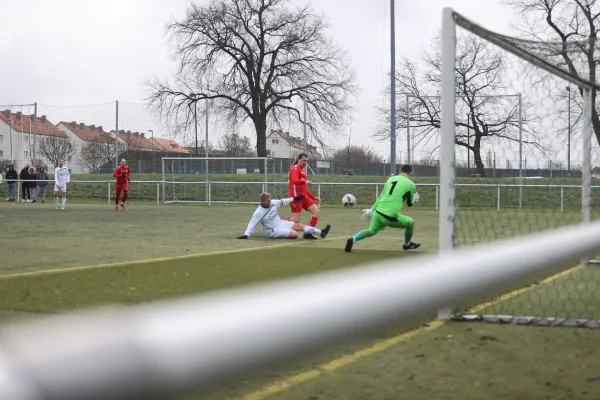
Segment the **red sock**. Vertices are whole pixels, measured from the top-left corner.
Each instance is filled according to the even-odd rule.
[[[126,200],[128,196],[128,192],[126,191],[124,191],[123,194],[122,202],[123,204]]]
[[[119,201],[120,194],[116,194],[115,201],[115,205],[117,205],[118,207]]]
[[[316,227],[318,220],[318,218],[314,216],[310,216],[312,217],[309,219],[308,225],[311,227]]]

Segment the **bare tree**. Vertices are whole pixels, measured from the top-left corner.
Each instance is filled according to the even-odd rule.
[[[597,39],[600,32],[600,1],[594,0],[504,0],[505,4],[512,8],[520,19],[519,29],[528,39],[532,39],[536,42],[523,42],[521,46],[574,76],[590,82],[596,85],[596,69],[600,62]],[[598,143],[600,143],[600,118],[596,107],[592,107],[592,124]],[[574,101],[573,106],[576,110],[576,120],[581,116],[581,110],[580,103]],[[592,104],[596,104],[597,94],[597,87],[593,86],[591,91],[592,99]],[[543,81],[549,79],[549,73],[544,73],[538,80]],[[565,98],[564,85],[560,85],[561,96]],[[580,100],[584,94],[579,87]]]
[[[39,139],[38,146],[38,151],[40,155],[47,159],[50,163],[56,167],[58,164],[58,160],[62,159],[66,161],[68,157],[76,153],[78,147],[68,137],[52,136],[44,136]]]
[[[115,142],[107,135],[102,135],[101,137],[97,137],[83,145],[80,150],[77,157],[80,164],[90,171],[90,172],[97,173],[100,166],[101,166],[113,158],[114,154],[111,149],[110,142]]]
[[[354,90],[354,78],[343,53],[326,35],[328,21],[322,15],[316,15],[309,6],[290,8],[291,0],[213,0],[207,5],[190,4],[185,17],[180,20],[173,20],[167,27],[178,65],[173,83],[155,78],[146,83],[152,91],[148,101],[163,114],[193,127],[195,103],[209,100],[211,113],[220,114],[232,125],[249,119],[255,127],[258,156],[266,157],[266,133],[268,121],[277,121],[288,116],[301,121],[300,100],[305,101],[313,120],[334,128],[341,124],[348,107],[347,98]],[[312,122],[306,122],[319,143],[324,142]]]
[[[219,142],[220,150],[224,151],[223,152],[223,156],[228,157],[251,157],[255,155],[252,149],[251,143],[249,138],[245,136],[241,136],[236,133],[224,135],[223,137]]]
[[[504,76],[505,69],[504,58],[491,44],[473,35],[469,35],[457,42],[457,53],[455,69],[456,79],[456,120],[455,143],[473,154],[474,161],[478,174],[484,174],[484,164],[482,158],[482,142],[495,139],[511,142],[518,142],[518,102],[515,97],[503,96],[507,88]],[[422,67],[409,60],[403,60],[397,70],[396,83],[399,98],[408,95],[409,102],[399,101],[396,112],[398,129],[406,127],[408,122],[412,130],[413,139],[421,146],[431,149],[437,148],[440,128],[441,55],[439,51],[423,53]],[[543,150],[536,140],[536,134],[528,129],[529,136],[535,140],[522,142]],[[387,130],[378,135],[386,138],[390,135]],[[389,109],[384,111],[389,122]]]
[[[372,150],[366,147],[359,146],[355,145],[346,145],[346,146],[333,152],[331,156],[332,159],[335,160],[353,162],[367,162],[380,163],[384,160]]]

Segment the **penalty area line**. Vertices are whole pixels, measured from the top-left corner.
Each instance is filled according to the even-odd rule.
[[[450,320],[434,320],[416,329],[392,337],[378,342],[371,346],[359,350],[326,363],[319,365],[314,368],[282,380],[277,381],[263,387],[256,391],[238,398],[238,400],[263,400],[270,396],[284,391],[302,383],[323,375],[327,372],[331,372],[353,363],[364,357],[378,353],[396,345],[409,340],[422,333],[434,330],[445,325]],[[482,303],[469,309],[467,312],[476,312],[522,294],[535,288],[542,284],[546,284],[554,280],[572,273],[584,267],[586,264],[581,264],[574,267],[556,274],[528,287],[512,291],[496,298],[488,302]]]
[[[230,254],[257,251],[265,249],[271,249],[292,246],[302,244],[304,240],[297,240],[279,244],[252,247],[248,248],[224,250],[202,253],[148,259],[108,263],[69,267],[59,268],[8,274],[0,274],[0,280],[14,278],[22,277],[44,275],[76,271],[120,267],[126,267],[134,265],[146,264],[185,259],[209,256]],[[336,237],[332,238],[327,238],[321,241],[331,241],[346,238],[344,237]]]

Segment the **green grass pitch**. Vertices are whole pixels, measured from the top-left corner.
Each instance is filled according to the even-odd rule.
[[[352,209],[331,207],[323,209],[319,224],[332,223],[330,238],[324,241],[264,240],[261,232],[247,242],[233,238],[243,232],[254,206],[154,206],[133,200],[126,211],[115,212],[112,206],[73,197],[64,212],[54,210],[52,204],[0,203],[0,215],[3,231],[0,286],[0,323],[6,324],[25,318],[108,304],[128,305],[200,293],[328,270],[351,267],[383,259],[397,260],[398,268],[437,248],[437,213],[427,203],[406,211],[416,219],[415,240],[424,243],[418,252],[401,252],[402,233],[391,229],[357,244],[352,254],[343,253],[344,239],[367,225],[360,218],[360,205]],[[272,399],[487,399],[492,398],[509,399],[592,399],[600,397],[600,364],[595,344],[600,337],[600,332],[592,330],[451,323],[423,333],[407,341],[273,395]],[[550,286],[538,286],[525,294],[492,306],[494,312],[564,312],[597,318],[599,272],[587,266],[579,274],[559,279]],[[240,399],[275,381],[285,379],[423,324],[434,318],[433,313],[415,321],[412,325],[397,327],[335,346],[220,388],[213,393],[189,399]],[[577,214],[524,210],[519,219],[517,211],[483,212],[461,213],[464,243],[474,243],[578,221]],[[62,269],[45,275],[35,272]],[[490,293],[490,299],[501,293]]]

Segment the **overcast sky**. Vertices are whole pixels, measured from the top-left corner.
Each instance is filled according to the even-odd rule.
[[[148,132],[151,128],[159,136],[168,136],[165,129],[150,121],[142,104],[147,94],[142,84],[145,78],[156,76],[163,78],[171,77],[174,68],[165,34],[165,24],[172,18],[184,17],[189,0],[3,0],[0,51],[0,106],[38,102],[38,115],[47,114],[51,122],[72,121],[101,125],[109,129],[114,129],[114,106],[107,103],[116,101],[141,104],[120,109],[120,129]],[[314,0],[312,5],[316,12],[327,14],[330,20],[330,36],[347,52],[357,78],[360,102],[383,102],[383,89],[387,86],[390,60],[390,0]],[[396,0],[396,53],[398,58],[402,56],[417,59],[424,49],[430,49],[433,36],[441,29],[441,12],[444,6],[450,6],[467,17],[496,32],[511,34],[512,12],[498,0]],[[339,133],[335,134],[333,142],[352,139],[353,144],[374,143],[369,138],[382,117],[375,109],[364,110],[359,108],[353,114],[351,124],[343,132],[349,139],[339,139]],[[210,130],[209,141],[216,145],[222,134],[216,124]],[[389,143],[377,142],[371,145],[383,154],[389,154]],[[301,127],[283,127],[294,134],[301,134]],[[254,139],[252,127],[239,131]],[[304,4],[304,0],[292,0],[298,4]],[[26,113],[32,113],[33,109],[21,109]],[[106,105],[90,107],[79,106],[102,104]],[[196,0],[204,4],[210,0]],[[182,141],[189,143],[189,136]]]
[[[42,104],[75,105],[100,103],[118,100],[140,103],[145,96],[141,81],[149,76],[170,77],[173,69],[163,28],[171,16],[178,18],[184,15],[189,0],[6,0],[2,2],[2,39],[0,43],[0,89],[0,105],[37,102]],[[355,70],[362,97],[369,99],[378,99],[387,80],[385,75],[389,67],[389,0],[319,0],[312,2],[314,9],[327,15],[331,21],[330,35],[342,48],[346,49]],[[497,0],[396,0],[396,49],[398,56],[418,57],[421,50],[430,46],[432,36],[441,28],[441,11],[444,6],[450,6],[470,18],[496,31],[510,33],[511,12]],[[197,0],[203,4],[209,0]]]

